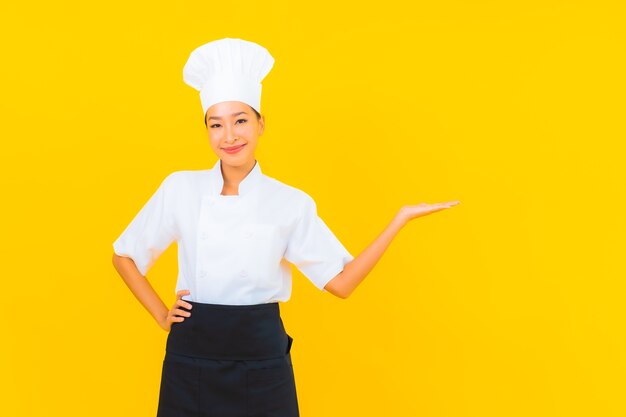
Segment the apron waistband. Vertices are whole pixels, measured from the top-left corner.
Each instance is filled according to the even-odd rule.
[[[181,355],[211,359],[238,360],[256,360],[282,357],[289,353],[291,345],[293,339],[286,333],[280,314],[278,302],[248,305],[229,305],[202,303],[186,300],[192,305],[192,309],[180,308],[191,313],[191,317],[184,317],[183,322],[172,322],[165,351]]]

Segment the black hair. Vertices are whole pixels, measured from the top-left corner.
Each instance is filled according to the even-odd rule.
[[[249,106],[251,110],[252,109],[255,114],[257,118],[257,120],[260,120],[261,116],[259,112],[255,109],[252,107],[248,105],[248,108]],[[208,130],[208,128],[206,114],[204,116],[204,123]]]

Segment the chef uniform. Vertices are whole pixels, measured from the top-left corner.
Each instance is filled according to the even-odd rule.
[[[163,364],[157,417],[213,416],[218,417],[298,417],[299,413],[293,369],[290,352],[293,339],[286,331],[280,316],[279,303],[289,300],[292,288],[291,263],[295,266],[320,290],[354,258],[341,243],[318,215],[315,200],[303,191],[263,174],[258,160],[238,186],[238,195],[221,195],[224,179],[219,158],[211,169],[175,171],[166,176],[157,189],[113,244],[115,254],[132,258],[140,273],[145,276],[158,257],[176,240],[178,247],[179,268],[175,292],[188,288],[191,294],[181,297],[192,305],[191,315],[180,322],[173,322],[168,336]],[[214,103],[233,100],[245,102],[260,111],[260,82],[271,69],[274,60],[263,47],[248,41],[226,38],[206,44],[193,51],[183,71],[185,82],[199,89],[204,113]]]

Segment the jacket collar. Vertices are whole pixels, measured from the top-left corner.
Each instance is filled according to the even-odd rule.
[[[246,195],[255,189],[262,176],[262,172],[258,160],[255,160],[255,164],[252,170],[243,179],[238,186],[238,194],[241,196]],[[220,195],[223,187],[224,181],[221,168],[221,159],[218,159],[210,171],[211,193],[214,195]]]

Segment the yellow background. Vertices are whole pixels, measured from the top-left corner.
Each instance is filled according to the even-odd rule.
[[[136,300],[111,265],[112,243],[169,172],[212,167],[216,159],[207,142],[198,93],[182,82],[182,68],[191,50],[210,40],[233,36],[261,43],[275,56],[276,64],[263,83],[262,108],[268,126],[256,154],[266,174],[309,192],[316,200],[320,215],[355,257],[375,239],[402,205],[460,199],[458,206],[412,221],[399,233],[379,263],[348,300],[321,293],[295,269],[292,299],[280,307],[287,330],[294,338],[292,354],[302,416],[622,416],[626,414],[624,219],[624,10],[619,1],[479,1],[291,2],[258,0],[230,2],[187,1],[27,2],[3,4],[0,19],[2,49],[1,88],[3,281],[0,414],[8,416],[155,416],[166,334]],[[150,280],[168,306],[174,301],[176,246],[172,245],[148,274]]]

